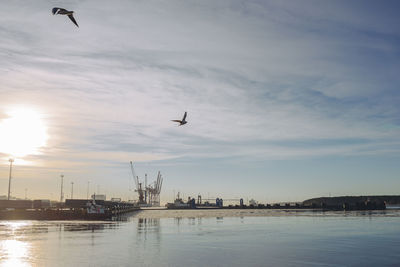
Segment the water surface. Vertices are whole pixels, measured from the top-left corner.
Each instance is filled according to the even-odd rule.
[[[367,212],[331,212],[248,210],[181,211],[145,211],[134,214],[123,221],[109,222],[0,221],[0,266],[400,266],[400,210],[394,210]]]

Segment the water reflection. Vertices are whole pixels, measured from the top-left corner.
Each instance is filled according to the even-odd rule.
[[[160,218],[139,218],[137,222],[137,231],[136,246],[143,248],[147,252],[151,251],[157,255],[161,253],[161,234]],[[140,257],[137,259],[140,261],[145,260]]]
[[[196,225],[196,218],[194,217],[190,217],[188,218],[189,222],[189,225]]]
[[[267,261],[272,266],[302,266],[306,265],[323,266],[397,266],[400,261],[398,250],[400,243],[398,222],[400,211],[388,211],[384,213],[354,212],[350,213],[334,212],[321,214],[306,211],[297,216],[268,216],[250,217],[235,211],[236,217],[229,216],[229,211],[218,212],[218,216],[195,216],[192,211],[181,213],[171,212],[170,217],[159,218],[157,212],[142,213],[142,218],[134,217],[125,222],[45,221],[0,221],[0,266],[144,266],[214,266],[221,263],[217,266],[264,266]]]
[[[25,266],[32,266],[28,262],[28,261],[30,257],[30,246],[25,242],[20,241],[16,240],[5,240],[0,243],[1,256],[0,259],[0,266],[20,267]]]
[[[90,232],[101,231],[107,229],[114,229],[118,227],[120,225],[116,223],[71,223],[73,224],[67,223],[69,224],[61,224],[63,227],[63,231],[68,231],[72,232],[77,231],[92,231]]]
[[[90,233],[90,243],[93,247],[96,244],[95,239],[99,237],[98,232],[106,231],[111,229],[115,229],[119,227],[119,223],[111,222],[46,222],[24,221],[6,221],[0,223],[0,267],[5,266],[32,266],[32,263],[39,254],[45,253],[33,245],[38,239],[38,241],[53,237],[57,239],[59,243],[65,242],[65,240],[71,238],[71,234],[67,232],[86,232]]]
[[[160,234],[161,230],[160,225],[160,219],[158,218],[138,218],[137,231],[139,235],[140,236],[144,236],[145,240],[148,234],[154,235],[158,238],[156,239],[160,239]]]
[[[5,222],[0,224],[0,237],[3,238],[13,237],[17,235],[28,234],[32,234],[47,233],[48,231],[48,227],[41,225],[36,225],[31,223],[25,222],[19,222],[15,221],[17,222]]]
[[[31,248],[29,243],[25,242],[23,236],[24,232],[22,229],[27,226],[31,226],[27,223],[21,222],[13,222],[7,223],[1,225],[2,230],[0,235],[1,239],[5,238],[9,238],[11,239],[0,240],[0,266],[20,267],[27,266],[32,266],[29,262],[31,252]]]
[[[174,222],[178,227],[180,225],[183,218],[181,217],[176,217],[174,218]]]

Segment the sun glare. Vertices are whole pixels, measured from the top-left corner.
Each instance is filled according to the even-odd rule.
[[[8,117],[0,121],[0,153],[7,154],[13,157],[22,157],[31,154],[39,154],[39,148],[46,146],[47,136],[47,129],[39,113],[33,109],[21,108],[17,109],[13,109],[6,113]]]

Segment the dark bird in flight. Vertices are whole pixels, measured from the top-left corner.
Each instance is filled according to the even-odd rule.
[[[170,120],[172,121],[180,123],[179,124],[179,126],[181,126],[187,123],[186,119],[187,113],[188,112],[185,112],[183,117],[182,120]]]
[[[69,11],[65,9],[56,7],[52,9],[53,16],[54,15],[67,15],[72,22],[78,27],[79,27],[79,26],[76,21],[74,17],[73,16],[74,11]]]

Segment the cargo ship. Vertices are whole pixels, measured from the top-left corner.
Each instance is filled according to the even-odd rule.
[[[195,201],[194,199],[190,199],[190,197],[186,203],[185,203],[181,197],[180,199],[180,193],[178,192],[177,196],[173,203],[168,203],[165,205],[167,208],[168,209],[191,209],[196,208]]]

